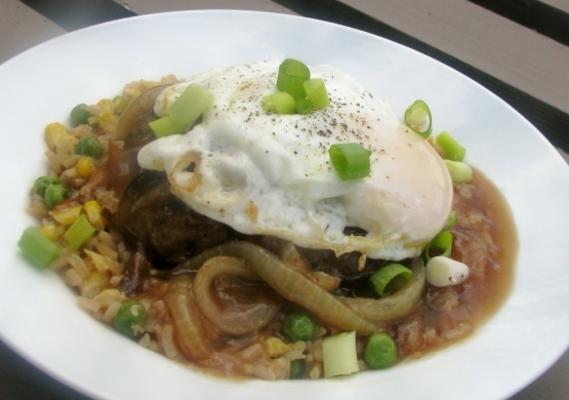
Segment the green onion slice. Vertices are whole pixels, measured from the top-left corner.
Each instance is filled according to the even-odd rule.
[[[316,79],[311,79],[304,82],[303,85],[307,97],[309,101],[313,104],[315,109],[322,109],[328,106],[330,102],[328,94],[326,88],[324,80],[319,78],[314,78]]]
[[[84,215],[81,215],[68,229],[65,233],[64,237],[71,249],[75,250],[78,249],[95,233],[96,229],[92,226]]]
[[[453,183],[458,184],[466,183],[470,182],[473,178],[473,171],[471,167],[467,164],[463,162],[448,160],[444,160],[451,177]]]
[[[293,96],[286,92],[277,92],[263,97],[262,102],[262,106],[265,111],[277,114],[290,114],[294,113],[296,105],[295,98],[294,100]]]
[[[314,111],[315,109],[314,105],[310,100],[306,99],[297,99],[296,101],[295,112],[298,114],[308,114]]]
[[[170,135],[178,133],[181,133],[183,128],[182,129],[173,123],[172,119],[168,115],[163,117],[155,120],[148,123],[149,126],[153,132],[156,137],[161,137]]]
[[[457,218],[455,210],[451,210],[451,211],[447,220],[447,222],[444,228],[442,229],[446,230],[450,230],[455,226]]]
[[[370,161],[371,151],[356,143],[347,143],[345,144],[334,144],[330,147],[329,152],[330,160],[338,176],[343,180],[349,180],[365,178],[370,175]]]
[[[449,231],[443,230],[432,239],[425,249],[424,254],[425,262],[427,262],[432,258],[436,256],[441,256],[450,257],[452,252],[453,240],[453,234]]]
[[[454,138],[454,137],[447,132],[441,132],[436,138],[436,143],[442,152],[443,158],[455,161],[463,161],[466,153],[466,149],[459,143]]]
[[[197,84],[190,84],[174,102],[170,105],[168,114],[172,123],[180,129],[180,131],[187,131],[196,123],[199,118],[213,103],[213,97],[207,89]]]
[[[404,120],[405,124],[415,132],[425,138],[426,138],[431,134],[432,128],[432,117],[431,112],[429,107],[425,101],[419,99],[414,102],[409,106],[405,112],[404,116]]]
[[[303,85],[304,82],[310,78],[310,72],[307,66],[303,63],[294,59],[286,59],[280,64],[277,79],[277,88],[281,91],[286,92],[296,98],[304,98],[306,95]]]
[[[58,246],[50,240],[43,236],[37,228],[33,227],[28,227],[23,233],[18,242],[18,246],[25,258],[29,260],[33,265],[39,268],[46,268],[60,255],[60,250]]]
[[[324,338],[322,344],[322,352],[324,375],[327,378],[335,376],[346,375],[352,374],[359,371],[359,366],[357,357],[356,342],[356,336],[355,332],[346,332]]]
[[[370,280],[377,294],[381,297],[391,295],[400,289],[408,282],[412,274],[412,270],[398,263],[391,263],[382,267],[371,275]]]

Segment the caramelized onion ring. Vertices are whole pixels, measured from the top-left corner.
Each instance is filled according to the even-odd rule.
[[[419,300],[423,291],[425,284],[425,269],[423,263],[420,258],[416,258],[412,267],[413,274],[408,283],[396,293],[387,297],[381,299],[361,298],[337,297],[356,313],[367,320],[377,322],[391,320],[403,317],[410,313]]]
[[[167,85],[160,85],[145,91],[133,100],[123,112],[118,122],[114,135],[113,140],[124,140],[133,132],[137,130],[141,126],[147,123],[146,119],[154,116],[154,105],[158,96]]]
[[[175,337],[178,347],[181,351],[188,359],[196,361],[206,359],[211,353],[211,349],[209,343],[206,338],[203,326],[199,318],[199,311],[196,306],[192,288],[192,283],[189,277],[177,277],[171,283],[168,292],[165,296],[165,300],[174,322],[175,332]]]
[[[239,241],[235,242],[229,242],[205,251],[184,265],[186,268],[193,269],[197,265],[203,264],[205,260],[218,255],[225,255],[243,259],[247,266],[284,298],[307,309],[325,323],[342,330],[354,330],[363,335],[368,335],[377,331],[377,327],[359,316],[343,303],[304,276],[290,268],[274,255],[261,247],[248,242]]]
[[[280,307],[275,303],[259,301],[238,312],[224,312],[220,310],[212,296],[211,286],[214,280],[219,276],[224,275],[228,275],[250,280],[259,280],[259,278],[247,268],[242,260],[236,258],[223,256],[212,257],[202,265],[198,271],[194,280],[194,292],[196,301],[200,309],[205,316],[222,331],[229,334],[237,335],[241,335],[253,332],[265,326],[275,315]]]

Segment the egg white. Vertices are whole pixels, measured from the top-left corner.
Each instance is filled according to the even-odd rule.
[[[426,141],[402,125],[387,103],[375,97],[347,74],[329,66],[310,66],[312,76],[325,79],[331,102],[327,108],[307,115],[275,115],[263,111],[261,104],[263,96],[274,92],[278,64],[267,62],[211,70],[165,89],[156,102],[155,111],[158,116],[166,115],[169,106],[190,83],[197,83],[207,88],[213,95],[214,103],[201,122],[185,134],[161,138],[146,145],[137,156],[142,168],[166,171],[174,194],[198,212],[247,234],[266,234],[289,240],[303,247],[334,250],[337,254],[358,251],[370,257],[397,260],[418,255],[424,246],[444,225],[450,212],[453,192],[450,177],[442,160]],[[328,151],[332,144],[356,142],[372,150],[370,177],[361,180],[343,181],[339,179],[330,163]],[[344,235],[344,227],[360,227],[368,232],[366,236]]]

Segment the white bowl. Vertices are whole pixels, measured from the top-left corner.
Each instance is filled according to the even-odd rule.
[[[349,399],[377,398],[467,399],[500,398],[513,394],[549,367],[566,349],[569,339],[569,281],[567,228],[569,224],[569,169],[554,149],[530,123],[492,93],[454,70],[419,53],[379,37],[329,23],[297,17],[265,13],[226,11],[201,11],[151,15],[112,22],[64,35],[23,53],[0,66],[0,99],[2,144],[0,160],[4,181],[1,199],[2,221],[0,232],[0,337],[19,353],[51,375],[91,396],[116,399],[194,398],[259,399]],[[44,171],[42,131],[47,122],[65,120],[71,107],[80,102],[90,103],[117,93],[126,82],[142,78],[155,79],[172,72],[182,78],[212,67],[270,59],[280,60],[286,56],[298,58],[310,64],[328,63],[348,72],[392,104],[399,113],[416,98],[426,99],[434,112],[434,129],[451,131],[468,149],[468,160],[482,170],[499,186],[512,208],[519,235],[519,254],[513,292],[502,308],[470,339],[418,360],[405,363],[387,371],[362,373],[353,377],[323,381],[237,382],[210,377],[172,362],[133,343],[100,324],[78,308],[73,295],[54,273],[37,271],[22,260],[15,245],[20,234],[32,221],[24,212],[28,190],[34,178]]]

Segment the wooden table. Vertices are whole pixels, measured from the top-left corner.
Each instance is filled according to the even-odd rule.
[[[384,0],[380,1],[358,0],[167,0],[131,0],[116,2],[110,0],[0,0],[0,63],[28,48],[71,30],[109,20],[140,14],[177,10],[226,8],[259,10],[308,16],[335,22],[371,32],[414,48],[442,61],[471,77],[507,101],[541,130],[569,162],[569,12],[569,0],[548,0],[515,2],[504,0]],[[87,399],[84,396],[54,380],[34,367],[0,342],[0,399]],[[569,398],[569,353],[566,353],[550,370],[528,387],[512,398],[516,400]]]

